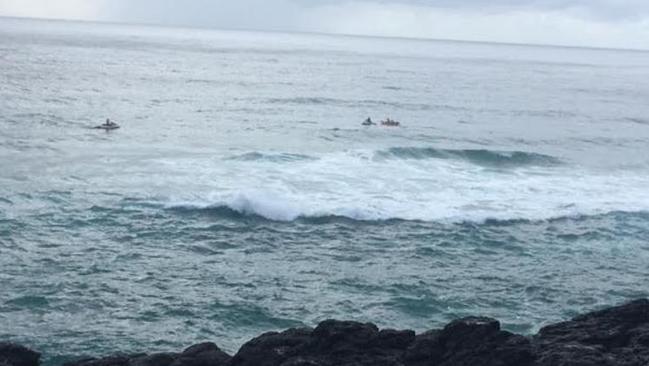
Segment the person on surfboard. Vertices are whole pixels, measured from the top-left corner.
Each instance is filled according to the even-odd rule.
[[[375,124],[371,119],[369,116],[362,124],[362,125],[367,126],[373,125]]]

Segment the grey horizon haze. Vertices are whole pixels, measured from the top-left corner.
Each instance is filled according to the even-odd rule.
[[[239,0],[235,2],[218,0],[0,0],[0,16],[7,16],[120,22],[233,29],[314,32],[339,34],[462,40],[595,47],[649,49],[649,0],[497,0],[491,1],[475,0]]]

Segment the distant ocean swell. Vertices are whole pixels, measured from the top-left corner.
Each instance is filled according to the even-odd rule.
[[[361,156],[376,161],[398,159],[412,159],[417,160],[436,159],[460,160],[477,165],[506,168],[530,166],[551,166],[563,164],[560,159],[552,156],[532,152],[516,151],[500,151],[481,149],[448,149],[429,147],[393,147],[367,153],[349,152],[350,157]],[[257,162],[266,162],[285,163],[318,160],[318,157],[301,154],[249,152],[243,154],[227,157],[226,160]]]
[[[496,151],[481,149],[445,149],[409,147],[396,147],[385,150],[377,151],[376,156],[384,158],[413,159],[456,159],[466,161],[478,165],[483,165],[499,167],[506,167],[546,165],[557,165],[561,164],[560,159],[550,156],[531,152],[513,151]]]

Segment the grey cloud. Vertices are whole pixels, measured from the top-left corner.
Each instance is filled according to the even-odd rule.
[[[239,0],[235,1],[217,0],[106,0],[104,4],[104,18],[122,21],[204,26],[241,29],[296,30],[306,30],[302,20],[304,13],[323,6],[342,6],[353,3],[373,4],[377,6],[408,5],[448,11],[493,14],[513,12],[556,12],[568,14],[573,17],[600,22],[637,22],[649,18],[649,0],[643,0]]]
[[[127,22],[239,29],[327,32],[351,34],[496,41],[613,47],[625,47],[649,49],[649,0],[233,0],[0,0],[0,14],[45,17],[57,17]]]
[[[568,12],[575,16],[601,21],[635,21],[649,17],[649,1],[645,0],[240,0],[234,1],[212,0],[110,0],[105,5],[113,16],[131,21],[143,21],[176,24],[191,24],[208,26],[217,25],[225,27],[242,28],[286,29],[292,27],[295,19],[299,17],[301,11],[328,5],[339,5],[356,2],[383,5],[397,4],[421,6],[449,10],[478,12],[547,11]]]
[[[423,6],[453,10],[460,10],[480,12],[503,11],[569,11],[593,19],[608,20],[640,19],[649,17],[649,1],[645,0],[367,0],[363,2],[371,2],[379,4],[401,4]],[[324,4],[339,4],[353,2],[352,0],[294,0],[306,6],[316,6]]]
[[[291,21],[299,9],[295,4],[286,0],[271,1],[257,0],[224,1],[219,0],[114,0],[104,5],[104,12],[106,17],[115,20],[130,22],[141,22],[177,25],[206,26],[216,26],[224,28],[263,29],[273,30],[288,29],[292,27]]]

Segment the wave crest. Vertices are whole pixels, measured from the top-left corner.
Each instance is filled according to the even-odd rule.
[[[293,221],[302,215],[299,207],[290,203],[289,201],[281,200],[259,193],[240,194],[227,198],[217,199],[216,203],[204,204],[205,203],[186,202],[167,205],[167,208],[185,212],[201,212],[213,214],[223,217],[238,219],[245,217],[257,217],[277,221]]]
[[[560,165],[562,161],[557,158],[547,155],[532,152],[514,151],[499,151],[480,149],[445,149],[412,147],[395,147],[380,151],[376,155],[381,158],[390,159],[456,159],[468,161],[473,164],[492,167],[544,166]]]
[[[501,151],[481,149],[446,149],[430,147],[393,147],[386,149],[369,152],[369,156],[373,156],[373,160],[377,162],[395,160],[419,160],[436,159],[464,161],[475,165],[498,168],[510,168],[530,166],[557,166],[563,164],[561,160],[555,157],[538,153],[521,151]],[[254,162],[286,163],[316,161],[326,157],[319,157],[302,154],[290,153],[266,153],[254,151],[224,158],[229,161]],[[367,154],[356,151],[347,151],[344,159],[354,159]]]
[[[649,211],[621,211],[617,210],[577,214],[559,213],[554,216],[530,218],[503,217],[470,217],[438,218],[430,220],[408,218],[377,214],[361,209],[340,210],[340,212],[325,212],[309,214],[285,207],[277,206],[268,206],[247,200],[242,204],[214,204],[210,205],[190,204],[184,204],[168,205],[166,209],[184,214],[210,215],[218,218],[234,220],[253,220],[277,222],[300,222],[308,224],[324,224],[339,222],[374,224],[397,223],[402,222],[452,224],[497,226],[508,226],[538,222],[554,222],[568,220],[580,221],[597,218],[627,219],[633,217],[645,220],[649,219]]]
[[[317,158],[302,154],[284,153],[269,154],[257,152],[251,152],[243,154],[228,157],[226,160],[249,162],[266,162],[281,163],[303,161],[308,161],[317,160]]]

